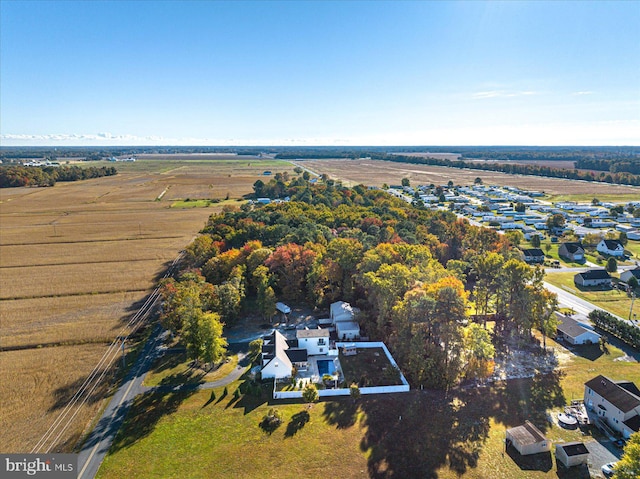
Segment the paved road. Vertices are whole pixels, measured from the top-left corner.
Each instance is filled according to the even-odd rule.
[[[142,382],[144,377],[159,353],[159,347],[164,334],[160,325],[156,325],[150,337],[147,341],[134,366],[126,377],[124,382],[112,398],[96,426],[85,442],[79,455],[78,464],[79,470],[78,479],[93,478],[96,474],[116,435],[121,426],[134,398],[143,391]]]

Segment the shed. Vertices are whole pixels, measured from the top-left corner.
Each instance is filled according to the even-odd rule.
[[[506,438],[507,446],[511,445],[522,455],[529,455],[551,451],[551,443],[538,428],[529,421],[525,421],[525,424],[512,428],[506,430]]]
[[[568,442],[570,443],[557,444],[555,453],[557,462],[568,468],[574,466],[582,464],[587,464],[589,452],[585,445],[580,442]]]

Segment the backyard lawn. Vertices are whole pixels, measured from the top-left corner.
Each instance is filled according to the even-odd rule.
[[[99,473],[98,478],[127,477],[252,478],[271,477],[315,479],[327,477],[393,479],[415,478],[446,479],[581,478],[578,469],[558,473],[552,454],[540,456],[534,463],[504,451],[504,430],[531,419],[552,441],[595,440],[591,435],[583,436],[579,430],[567,430],[547,421],[549,411],[559,412],[571,399],[582,398],[585,382],[601,373],[615,379],[628,379],[640,384],[640,368],[636,362],[630,362],[622,351],[610,345],[605,353],[596,346],[576,350],[576,355],[549,339],[547,344],[558,352],[561,369],[552,374],[492,384],[488,387],[449,391],[447,395],[439,391],[412,391],[408,393],[363,396],[356,404],[349,398],[322,401],[311,406],[295,401],[275,401],[270,398],[269,385],[264,386],[261,397],[234,394],[241,382],[211,391],[148,394],[138,398]],[[282,414],[282,425],[269,432],[259,426],[270,409],[274,407]],[[592,469],[590,477],[595,478],[598,471]]]
[[[238,363],[238,358],[235,354],[228,357],[227,361],[215,367],[211,371],[207,372],[199,368],[195,368],[191,366],[192,361],[187,359],[185,353],[177,353],[173,354],[168,354],[157,360],[144,380],[144,386],[175,385],[187,383],[197,383],[214,381],[224,377],[234,370]]]

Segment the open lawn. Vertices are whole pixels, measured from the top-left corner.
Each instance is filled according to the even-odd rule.
[[[579,297],[601,308],[624,318],[628,318],[631,305],[631,300],[626,293],[616,289],[604,290],[593,288],[580,288],[574,284],[573,279],[576,273],[572,272],[550,272],[545,275],[545,280],[555,286],[562,288]],[[640,302],[636,301],[633,308],[633,313],[640,315]]]
[[[600,374],[616,379],[628,379],[640,385],[640,366],[619,349],[609,344],[604,352],[597,346],[568,350],[549,338],[546,345],[559,356],[560,369],[551,374],[495,383],[487,387],[451,390],[448,395],[437,391],[413,391],[403,394],[364,396],[355,404],[350,398],[322,401],[310,407],[300,402],[269,400],[270,383],[264,385],[261,397],[249,396],[233,397],[240,382],[212,391],[161,394],[155,393],[139,397],[98,474],[99,478],[131,477],[248,478],[275,477],[310,479],[332,477],[385,479],[478,479],[601,478],[599,468],[593,465],[588,476],[578,469],[558,471],[552,453],[523,458],[513,451],[504,452],[504,430],[531,420],[554,442],[582,441],[587,442],[602,439],[596,430],[588,430],[584,436],[579,429],[566,429],[548,421],[548,414],[560,412],[566,403],[583,397],[585,382]],[[283,416],[282,424],[272,431],[259,426],[271,407],[277,408]]]
[[[158,360],[152,367],[144,381],[144,386],[166,386],[171,385],[190,384],[215,381],[225,377],[235,369],[238,364],[238,356],[234,354],[229,356],[222,364],[215,366],[211,371],[206,371],[200,368],[193,368],[192,361],[187,359],[185,353],[175,353],[166,355]]]
[[[76,387],[96,364],[107,346],[136,311],[168,266],[204,225],[209,215],[251,192],[253,183],[263,177],[263,170],[294,172],[289,162],[232,157],[216,158],[186,156],[179,159],[165,156],[129,163],[91,162],[93,166],[117,166],[119,175],[76,182],[60,182],[49,188],[0,188],[0,309],[2,316],[0,335],[0,381],[3,398],[11,398],[2,409],[3,428],[0,451],[28,452],[56,418],[57,410],[46,405],[55,401],[56,391]],[[59,442],[68,451],[95,413],[95,408],[83,408]],[[207,208],[171,208],[172,203],[187,200],[220,201]]]
[[[497,172],[422,165],[375,160],[346,160],[311,160],[299,161],[299,164],[319,174],[327,173],[331,178],[342,179],[346,185],[362,184],[380,186],[385,183],[389,185],[400,184],[403,177],[409,178],[412,185],[427,184],[444,185],[451,179],[456,185],[472,185],[476,177],[480,177],[486,185],[506,185],[531,190],[542,191],[554,195],[588,195],[590,201],[595,196],[608,195],[615,196],[615,201],[631,201],[640,197],[640,188],[636,187],[552,178],[518,175],[511,175]]]

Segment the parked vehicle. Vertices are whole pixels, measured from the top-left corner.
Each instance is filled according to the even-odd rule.
[[[601,469],[602,473],[608,478],[613,476],[615,467],[617,463],[613,462],[603,465]]]

